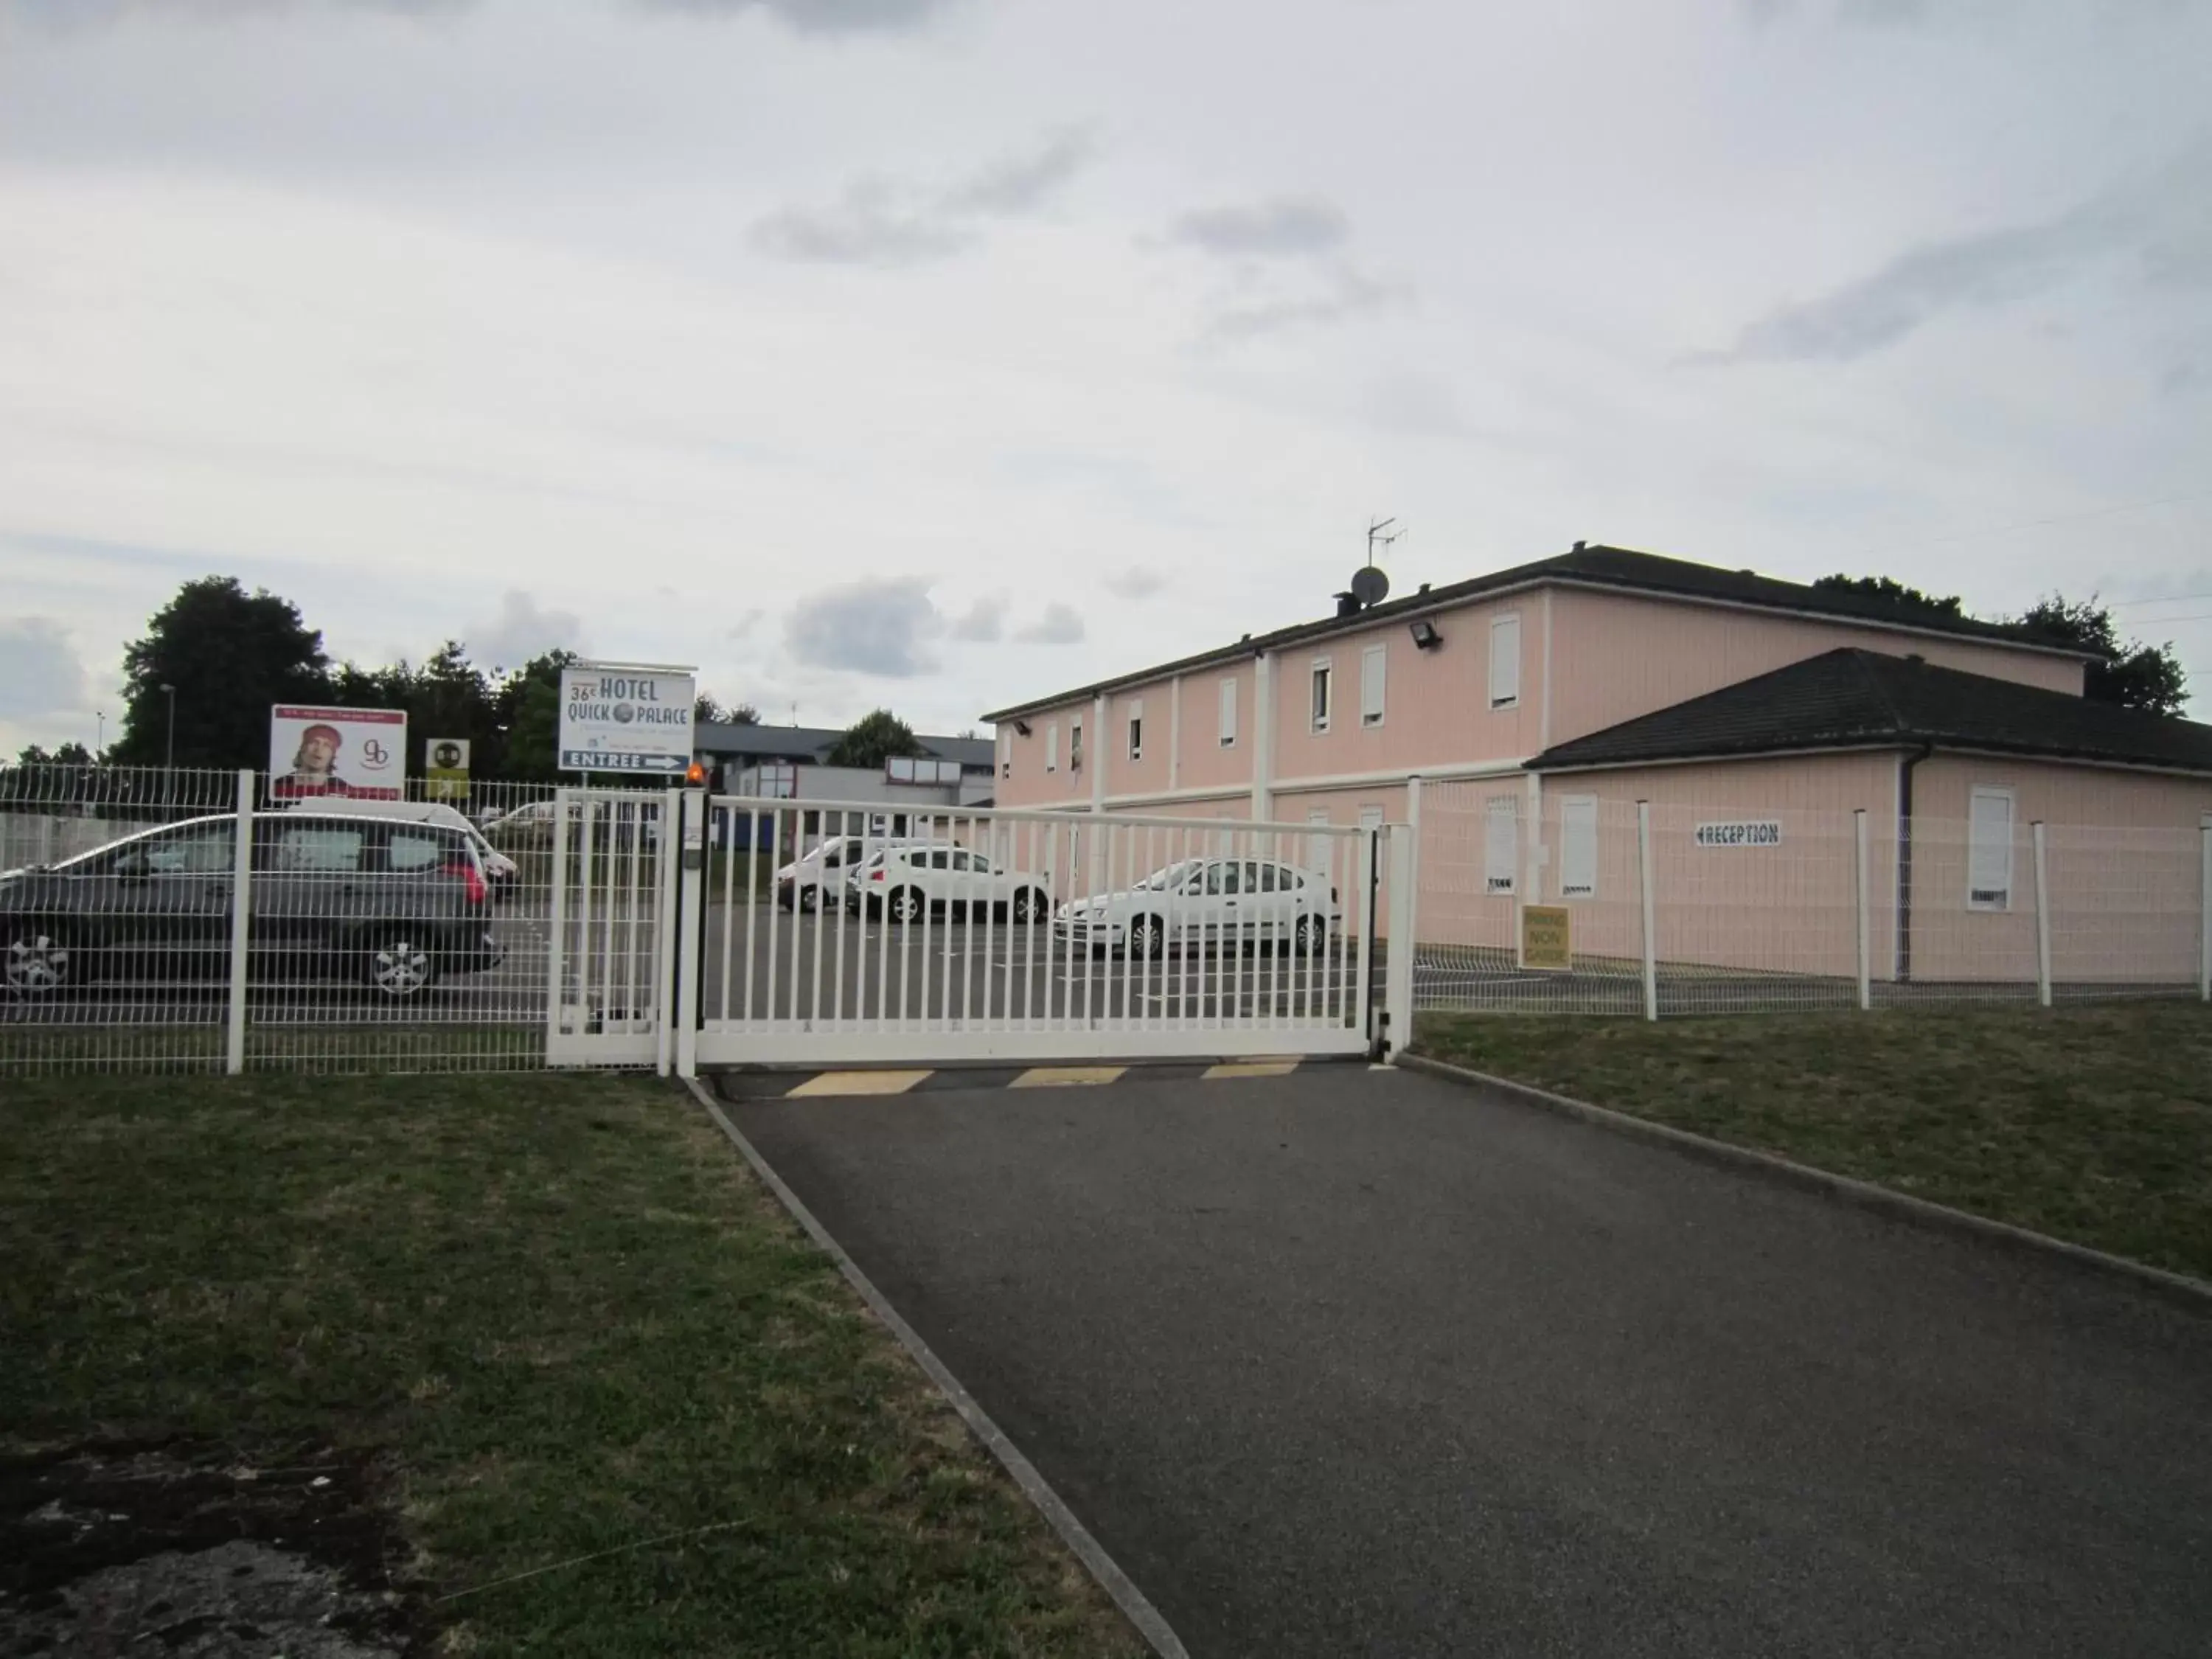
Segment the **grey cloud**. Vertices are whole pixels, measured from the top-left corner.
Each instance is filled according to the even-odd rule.
[[[1316,198],[1280,198],[1253,204],[1215,207],[1188,212],[1176,220],[1168,229],[1167,240],[1226,257],[1311,257],[1338,249],[1348,240],[1351,223],[1342,210],[1332,204]]]
[[[1048,605],[1038,620],[1018,630],[1012,636],[1015,642],[1024,644],[1070,644],[1081,641],[1085,637],[1085,624],[1081,615],[1067,604],[1056,601]]]
[[[801,600],[786,621],[786,643],[794,659],[817,668],[851,671],[889,678],[910,678],[933,672],[939,665],[926,645],[942,630],[942,620],[930,601],[927,578],[910,577],[862,581],[818,592]]]
[[[921,27],[936,15],[958,3],[960,0],[641,0],[652,9],[712,16],[737,15],[758,10],[800,32],[814,33],[856,33],[872,30],[893,31]]]
[[[1102,584],[1111,595],[1130,601],[1140,601],[1158,592],[1167,586],[1167,577],[1146,566],[1134,565],[1106,576]]]
[[[949,636],[956,641],[983,643],[995,642],[1002,637],[1006,603],[1002,597],[986,596],[976,600],[966,613],[951,623]]]
[[[2179,159],[2148,182],[2112,190],[2046,220],[1934,241],[1908,251],[1872,274],[1814,301],[1784,307],[1745,328],[1733,348],[1701,362],[1853,361],[1899,341],[1948,311],[1996,307],[2046,292],[2100,261],[2130,258],[2146,280],[2173,288],[2212,285],[2212,149],[2202,149]]]
[[[212,21],[313,9],[380,11],[428,17],[456,14],[475,8],[479,0],[0,0],[0,17],[14,13],[50,27],[68,28],[109,23],[128,14],[185,15]],[[902,30],[919,27],[962,0],[631,0],[641,9],[716,19],[759,12],[799,33],[821,34]]]
[[[848,185],[840,202],[827,207],[788,206],[757,221],[749,234],[754,247],[772,257],[797,262],[843,264],[891,269],[949,257],[973,245],[978,239],[976,221],[1020,217],[1036,211],[1091,159],[1094,148],[1088,132],[1069,129],[1048,137],[1035,152],[996,161],[948,188],[933,191],[901,181],[873,177]]]
[[[24,717],[76,711],[86,706],[87,677],[65,631],[54,622],[40,617],[0,622],[0,717]]]
[[[1407,283],[1370,278],[1346,266],[1334,272],[1319,293],[1288,295],[1232,305],[1215,313],[1206,325],[1206,333],[1218,339],[1232,341],[1249,339],[1304,327],[1328,325],[1410,303],[1413,289]]]
[[[498,615],[493,620],[471,627],[465,635],[471,659],[480,665],[513,669],[550,649],[587,650],[580,618],[574,612],[541,606],[530,594],[520,590],[508,590],[502,597]]]

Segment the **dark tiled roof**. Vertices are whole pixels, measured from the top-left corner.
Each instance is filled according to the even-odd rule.
[[[992,738],[961,737],[933,737],[918,734],[917,740],[930,754],[942,760],[956,761],[966,769],[990,770],[995,766],[994,742]]]
[[[1843,647],[1553,747],[1528,763],[1536,771],[1835,748],[1932,746],[2212,772],[2212,726],[2151,714],[1880,653]]]
[[[1831,617],[1936,635],[1982,639],[2025,650],[2079,657],[2081,653],[2015,639],[1996,624],[1847,590],[1835,590],[1621,548],[1579,544],[1568,553],[1392,599],[1346,617],[1332,617],[1254,636],[1213,650],[1012,706],[983,716],[993,722],[1178,672],[1236,659],[1384,620],[1544,581],[1639,592]]]

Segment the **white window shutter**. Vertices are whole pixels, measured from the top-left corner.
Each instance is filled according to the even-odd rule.
[[[1361,716],[1363,725],[1374,726],[1382,723],[1385,707],[1385,686],[1387,669],[1387,647],[1378,644],[1366,647],[1363,653],[1361,684]]]
[[[1492,623],[1489,678],[1489,696],[1492,708],[1508,707],[1518,702],[1520,678],[1520,617],[1514,614],[1495,618]]]
[[[1970,799],[1969,908],[2002,910],[2010,908],[2014,839],[2014,799],[2008,790],[1976,789]]]
[[[1326,835],[1309,836],[1308,868],[1316,874],[1324,877],[1329,874],[1333,840]],[[1310,809],[1307,820],[1310,826],[1326,827],[1331,823],[1331,816],[1328,809]]]
[[[1519,801],[1513,796],[1492,797],[1486,804],[1485,844],[1485,884],[1486,892],[1509,894],[1517,890]]]
[[[1048,725],[1046,732],[1044,769],[1048,772],[1056,770],[1058,762],[1059,727],[1057,721]]]
[[[1593,897],[1596,893],[1598,856],[1598,804],[1595,797],[1561,797],[1561,824],[1562,835],[1560,890],[1562,897]]]
[[[1224,747],[1234,744],[1237,736],[1237,684],[1234,678],[1224,678],[1219,684],[1219,742]]]

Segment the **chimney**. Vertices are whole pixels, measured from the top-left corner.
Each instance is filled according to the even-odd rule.
[[[1360,602],[1355,595],[1347,590],[1334,595],[1337,605],[1336,615],[1339,618],[1348,617],[1358,614],[1362,608]]]

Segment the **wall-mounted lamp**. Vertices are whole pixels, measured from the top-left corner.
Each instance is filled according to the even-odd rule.
[[[1018,719],[1012,722],[1015,732],[1024,738],[1031,735],[1031,729],[1028,722]]]
[[[1425,651],[1437,647],[1443,642],[1442,636],[1433,622],[1426,618],[1419,618],[1410,623],[1410,633],[1418,649]]]

